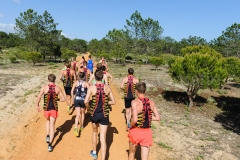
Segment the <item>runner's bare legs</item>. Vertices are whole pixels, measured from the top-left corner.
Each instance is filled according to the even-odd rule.
[[[100,140],[101,146],[102,160],[105,160],[106,154],[107,145],[106,142],[106,136],[108,125],[101,125],[100,123],[99,127],[100,125]]]
[[[55,129],[55,125],[56,119],[50,116],[50,124],[49,122],[50,126],[50,143],[52,143],[54,137]]]
[[[128,160],[134,160],[135,158],[134,159],[136,150],[136,145],[132,144],[132,142],[129,142],[129,156]]]

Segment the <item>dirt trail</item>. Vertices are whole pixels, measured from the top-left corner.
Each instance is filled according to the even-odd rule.
[[[79,138],[75,137],[73,131],[75,115],[75,111],[69,115],[66,111],[66,104],[62,102],[59,102],[59,116],[56,122],[56,128],[55,137],[53,143],[54,148],[52,153],[47,151],[47,144],[45,141],[46,132],[45,131],[45,123],[46,121],[43,115],[43,111],[34,117],[36,118],[28,123],[31,123],[24,130],[18,131],[26,134],[23,138],[19,137],[19,140],[22,140],[22,143],[17,155],[10,159],[30,159],[28,160],[37,159],[51,159],[49,160],[58,159],[62,160],[71,159],[78,159],[91,160],[89,153],[92,148],[91,137],[92,132],[91,123],[88,118],[86,118],[85,127],[81,134]],[[124,106],[123,100],[118,92],[116,87],[111,83],[111,88],[115,97],[116,101],[116,105],[112,105],[112,110],[110,113],[110,123],[107,134],[107,159],[112,160],[126,160],[128,155],[127,151],[128,149],[128,141],[127,134],[125,126],[123,113],[122,113]],[[98,153],[98,157],[101,157],[101,152],[97,146]],[[151,157],[150,157],[150,159],[156,159]],[[54,73],[57,75],[59,73]]]

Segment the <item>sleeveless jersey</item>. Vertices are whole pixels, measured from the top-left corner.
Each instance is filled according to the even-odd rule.
[[[43,110],[45,111],[54,110],[58,111],[58,103],[57,105],[58,98],[58,94],[56,94],[55,90],[55,86],[54,84],[52,85],[49,84],[48,86],[49,88],[48,93],[44,94],[44,103]]]
[[[124,92],[124,96],[127,98],[135,98],[135,83],[134,85],[133,80],[134,76],[130,75],[129,74],[127,83],[124,84],[124,89],[125,87]]]
[[[92,60],[88,60],[87,64],[87,68],[91,70],[91,72],[93,68],[93,64]]]
[[[88,72],[88,68],[83,68],[84,70],[85,76],[84,80],[87,82],[88,82],[90,78],[90,74],[88,74],[87,70]]]
[[[77,71],[76,62],[77,61],[74,61],[73,66],[73,70],[76,72]]]
[[[150,103],[148,98],[139,98],[142,102],[143,106],[142,113],[141,111],[138,115],[138,119],[136,125],[135,123],[135,127],[140,128],[151,128],[151,124],[153,111],[152,111],[150,107]]]
[[[87,90],[87,88],[85,88],[82,86],[82,82],[84,81],[80,81],[78,82],[79,84],[76,88],[76,94],[75,99],[78,100],[84,100],[86,96]]]
[[[109,115],[109,109],[110,111],[108,103],[109,99],[109,96],[105,94],[104,89],[104,84],[95,84],[95,85],[97,89],[97,90],[96,94],[92,96],[92,103],[90,107],[89,113],[93,116],[94,114],[103,115],[104,117],[108,117]]]
[[[74,79],[74,76],[71,76],[70,73],[70,69],[68,68],[66,69],[67,75],[65,76],[64,74],[63,85],[63,86],[68,87],[72,87],[74,82],[73,83]]]

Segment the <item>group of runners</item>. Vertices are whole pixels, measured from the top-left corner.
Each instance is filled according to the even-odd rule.
[[[78,63],[75,58],[72,62],[66,62],[65,67],[61,70],[60,79],[63,83],[65,94],[62,91],[60,87],[55,85],[56,77],[53,73],[48,75],[48,84],[42,87],[37,100],[37,110],[41,111],[39,105],[42,95],[44,95],[44,107],[43,105],[44,115],[47,119],[46,128],[47,133],[46,140],[48,144],[48,151],[50,152],[53,150],[52,143],[55,131],[55,122],[58,115],[58,105],[57,101],[66,102],[67,108],[67,112],[70,113],[71,108],[75,107],[76,113],[74,132],[75,136],[79,136],[80,132],[83,131],[84,127],[85,114],[89,114],[89,118],[92,123],[92,145],[93,149],[89,153],[94,160],[98,158],[96,149],[97,147],[97,142],[98,128],[100,128],[101,159],[105,160],[107,147],[106,140],[107,129],[109,124],[109,116],[110,106],[116,103],[112,92],[110,86],[113,80],[113,76],[108,71],[108,66],[103,56],[96,66],[95,72],[93,72],[94,64],[90,54],[86,62],[84,56],[82,58]],[[126,128],[128,132],[129,142],[129,160],[134,160],[134,157],[137,145],[141,145],[141,156],[143,160],[148,159],[149,149],[152,144],[152,140],[151,121],[159,121],[160,118],[154,102],[145,96],[146,84],[134,77],[134,72],[133,68],[128,68],[128,76],[122,78],[122,82],[120,87],[124,92]]]

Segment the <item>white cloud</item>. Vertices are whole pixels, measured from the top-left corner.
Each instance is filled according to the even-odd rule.
[[[13,0],[14,2],[18,3],[22,2],[19,0]]]
[[[4,14],[0,13],[0,18],[4,17]]]
[[[15,24],[6,24],[0,23],[0,31],[3,31],[8,33],[11,32],[15,32],[15,29],[14,31]]]
[[[61,31],[61,35],[62,35],[67,38],[70,38],[68,35],[62,32]]]

